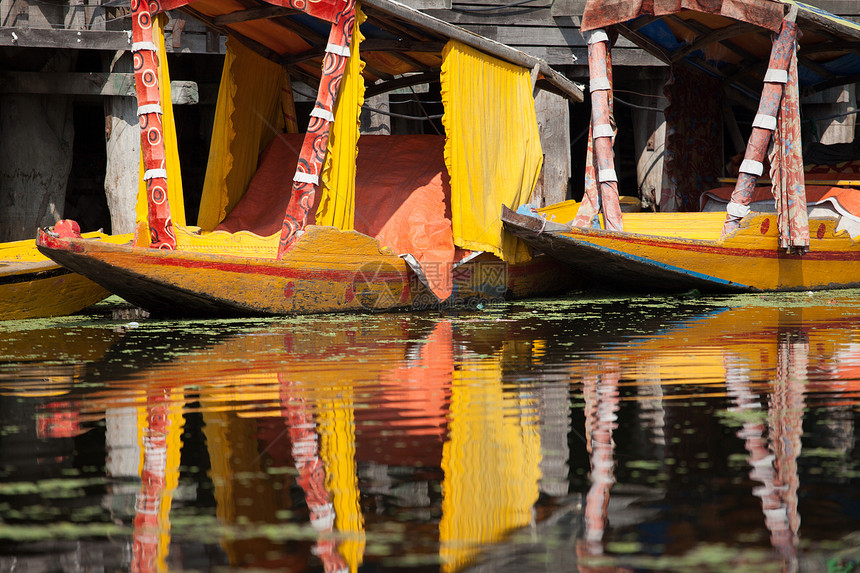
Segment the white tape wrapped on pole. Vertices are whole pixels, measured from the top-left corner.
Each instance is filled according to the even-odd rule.
[[[766,83],[775,83],[786,84],[788,81],[788,74],[787,70],[776,69],[768,68],[763,81]]]
[[[144,115],[148,113],[155,113],[163,116],[163,112],[160,104],[144,104],[146,105],[139,106],[137,110],[137,115],[139,116]]]
[[[775,131],[777,124],[777,117],[761,114],[757,114],[753,121],[753,127],[757,127],[771,131]]]
[[[606,77],[598,77],[590,80],[590,92],[599,91],[611,90],[612,88],[610,80]]]
[[[616,171],[613,169],[603,169],[598,171],[598,181],[602,183],[607,182],[617,182],[618,180]]]
[[[733,217],[742,218],[746,216],[750,213],[750,206],[741,204],[734,202],[730,202],[727,205],[726,212]]]
[[[167,173],[166,169],[151,169],[145,171],[143,178],[146,181],[156,178],[162,178],[167,179]]]
[[[322,119],[329,122],[334,122],[334,117],[331,111],[323,108],[314,107],[309,116]]]
[[[592,44],[598,42],[609,42],[609,38],[607,33],[603,28],[583,32],[583,35],[586,40],[586,44]]]
[[[134,42],[132,45],[132,52],[145,51],[149,51],[156,52],[159,50],[153,42]]]
[[[344,57],[349,57],[351,53],[349,46],[342,46],[332,43],[328,43],[325,50],[326,52],[335,54]]]
[[[592,137],[596,139],[602,137],[614,137],[615,133],[613,127],[609,124],[601,124],[593,126],[592,131]]]
[[[763,171],[763,164],[758,161],[748,159],[744,159],[739,167],[739,171],[746,174],[753,175],[757,177],[762,175]]]
[[[293,181],[300,183],[304,183],[309,184],[318,185],[319,181],[318,175],[303,172],[299,171],[296,171],[294,176]]]

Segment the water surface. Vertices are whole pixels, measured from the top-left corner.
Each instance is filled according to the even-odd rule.
[[[709,298],[660,297],[596,298],[580,295],[461,311],[297,317],[253,320],[168,321],[115,319],[110,303],[76,317],[0,323],[0,571],[213,571],[274,569],[296,571],[815,571],[860,571],[860,455],[856,446],[860,390],[860,291]]]

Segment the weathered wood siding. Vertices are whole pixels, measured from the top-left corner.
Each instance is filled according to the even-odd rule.
[[[581,76],[587,62],[586,45],[578,29],[586,0],[403,0],[407,4],[439,18],[546,60],[551,65]],[[130,45],[128,16],[130,9],[111,2],[96,0],[70,0],[54,3],[25,0],[0,0],[0,46],[41,47],[61,47],[110,50],[127,49]],[[223,38],[206,30],[203,24],[178,12],[174,12],[166,29],[168,51],[188,53],[223,53]],[[614,65],[637,67],[658,66],[660,62],[621,38],[613,51]],[[839,15],[860,21],[860,3],[856,0],[810,0],[812,4]]]
[[[125,50],[131,47],[129,7],[112,5],[107,2],[75,0],[53,3],[24,0],[0,0],[0,47],[65,48],[107,50]],[[168,52],[194,53],[223,53],[223,43],[216,34],[209,33],[203,24],[178,12],[170,12],[170,21],[166,27],[166,45]]]
[[[451,0],[451,9],[425,7],[429,0],[403,0],[405,4],[413,5],[434,16],[546,60],[551,65],[569,73],[573,77],[583,77],[587,64],[587,47],[578,29],[586,0],[533,0],[524,2],[520,0]],[[621,38],[613,49],[613,65],[621,67],[650,67],[662,65],[657,59],[636,48],[631,42]],[[809,3],[838,15],[860,21],[860,0],[808,0]]]

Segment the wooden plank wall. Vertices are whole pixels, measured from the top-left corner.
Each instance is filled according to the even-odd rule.
[[[44,48],[61,48],[119,50],[129,49],[131,45],[129,16],[130,8],[125,5],[117,5],[116,0],[69,0],[65,2],[48,2],[32,0],[0,0],[0,47],[6,46]],[[168,14],[171,20],[165,28],[167,52],[188,53],[224,53],[223,39],[208,31],[202,23],[176,11]]]
[[[583,0],[512,0],[508,2],[497,0],[452,0],[452,9],[424,9],[427,13],[545,60],[551,65],[565,71],[572,71],[574,76],[587,75],[587,50],[585,41],[579,31]],[[620,39],[613,53],[614,64],[621,66],[658,66],[660,61],[636,48],[628,40]]]
[[[427,13],[523,51],[546,60],[549,64],[566,72],[572,77],[587,77],[587,47],[578,29],[586,0],[452,0],[451,9],[421,7]],[[660,62],[651,56],[637,49],[622,37],[613,50],[613,66],[642,68],[643,73],[648,74],[647,68],[660,67]],[[841,16],[860,21],[860,0],[806,0],[811,4]],[[408,5],[420,0],[404,0]],[[426,0],[422,0],[422,6],[426,6]]]
[[[580,77],[586,65],[587,56],[585,42],[578,31],[585,0],[404,0],[409,4],[443,20],[456,24],[489,38],[512,46],[545,60],[554,66]],[[128,21],[129,8],[112,0],[68,0],[64,2],[47,2],[35,0],[0,0],[0,46],[43,47],[66,47],[90,49],[127,49],[128,40],[123,33],[129,28]],[[223,50],[223,42],[206,31],[202,24],[177,12],[171,14],[171,23],[167,26],[169,51],[188,53],[217,53]],[[660,66],[658,61],[621,38],[613,53],[615,66],[644,67]],[[810,0],[810,3],[836,14],[860,21],[860,0]]]

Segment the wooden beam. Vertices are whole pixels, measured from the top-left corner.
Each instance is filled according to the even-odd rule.
[[[362,42],[360,48],[362,54],[370,52],[416,52],[441,53],[444,48],[444,43],[438,42],[424,42],[395,40],[367,39]],[[283,57],[283,63],[286,65],[295,65],[307,61],[322,58],[325,53],[324,47],[320,46],[299,54]],[[409,63],[419,69],[423,69],[429,67],[424,64],[412,64],[413,60]]]
[[[0,47],[55,48],[67,49],[71,48],[80,49],[90,49],[114,51],[131,49],[132,42],[130,33],[125,31],[48,29],[30,28],[16,28],[0,30]]]
[[[801,95],[805,97],[832,88],[860,82],[860,75],[855,75],[851,76],[841,76],[801,89]]]
[[[418,52],[441,53],[445,46],[445,42],[426,41],[392,40],[377,39],[367,38],[361,44],[361,52],[377,51],[392,52]]]
[[[71,95],[94,96],[121,96],[136,97],[134,73],[77,73],[0,71],[0,93],[7,94]],[[199,102],[198,85],[192,81],[171,81],[171,97],[173,105],[184,105],[195,104]]]
[[[268,16],[269,19],[297,35],[310,45],[323,44],[327,43],[327,35],[321,35],[315,30],[290,17],[298,13],[295,11],[287,11],[281,8],[281,13]],[[259,10],[259,4],[250,0],[238,0],[239,4],[246,8],[240,12]],[[213,21],[217,20],[221,17],[215,17]],[[215,22],[219,26],[223,24]]]
[[[224,26],[232,24],[254,20],[268,19],[283,16],[289,16],[299,13],[298,11],[277,6],[265,6],[267,7],[252,8],[240,10],[213,18],[213,22],[219,26]]]
[[[798,55],[798,63],[818,75],[824,80],[828,80],[837,77],[835,74],[826,69],[816,62],[804,56]]]
[[[456,40],[493,56],[530,69],[539,63],[541,72],[546,80],[555,86],[568,98],[576,102],[581,102],[585,99],[582,91],[570,80],[551,67],[544,61],[505,45],[497,43],[457,27],[396,2],[387,2],[380,0],[364,0],[362,4],[365,10],[371,7],[375,11],[404,19],[414,26],[420,27],[443,37]]]
[[[706,33],[702,35],[694,42],[676,50],[672,54],[673,62],[685,57],[691,53],[701,49],[708,45],[715,43],[719,43],[742,57],[746,58],[749,54],[745,51],[740,49],[733,43],[726,41],[732,38],[749,32],[757,28],[749,24],[739,23]]]
[[[708,36],[713,32],[710,28],[694,20],[685,20],[675,15],[670,15],[666,17],[697,34]],[[743,59],[752,62],[762,60],[759,56],[751,53],[741,48],[732,42],[728,42],[724,39],[719,43]],[[747,31],[760,30],[760,28],[745,24],[737,24],[737,26],[746,27]],[[729,26],[729,29],[734,29],[735,26]],[[733,37],[739,34],[732,34]]]
[[[368,86],[365,91],[365,97],[372,97],[398,89],[428,83],[439,83],[440,79],[439,71],[434,72],[427,72],[403,76],[387,81]]]
[[[368,11],[366,5],[363,10],[374,25],[396,36],[401,40],[415,44],[432,41],[431,35],[426,35],[425,31],[418,29],[409,29],[395,21],[395,19],[382,14],[376,13],[372,10]],[[422,71],[430,71],[431,68],[425,64],[401,52],[391,56],[403,62],[409,67],[415,70]]]
[[[214,24],[213,18],[202,13],[188,6],[183,6],[180,10],[192,16],[207,25],[210,29],[215,30],[225,35],[234,37],[241,43],[259,55],[283,66],[283,59],[281,55],[264,45],[233,30],[228,27]]]
[[[396,22],[397,18],[387,13],[375,11],[371,6],[370,10],[366,4],[361,7],[372,24],[384,31],[388,32],[401,39],[406,39],[414,41],[425,41],[437,39],[434,34],[428,34],[427,31],[420,28],[414,28],[408,29],[404,26]]]
[[[837,21],[832,20],[811,10],[801,9],[798,13],[798,23],[802,29],[807,26],[815,27],[817,32],[821,32],[833,34],[841,38],[855,39],[859,36],[857,30],[850,26]],[[850,12],[857,14],[856,2],[853,0],[851,2],[853,10]],[[815,4],[823,4],[820,0]]]
[[[824,52],[836,52],[845,51],[860,52],[860,41],[833,41],[835,42],[828,41],[809,45],[801,45],[798,51],[801,55],[808,56]]]
[[[668,64],[672,62],[672,56],[666,49],[654,42],[648,37],[634,29],[622,24],[616,26],[620,33],[649,53],[655,57]]]

